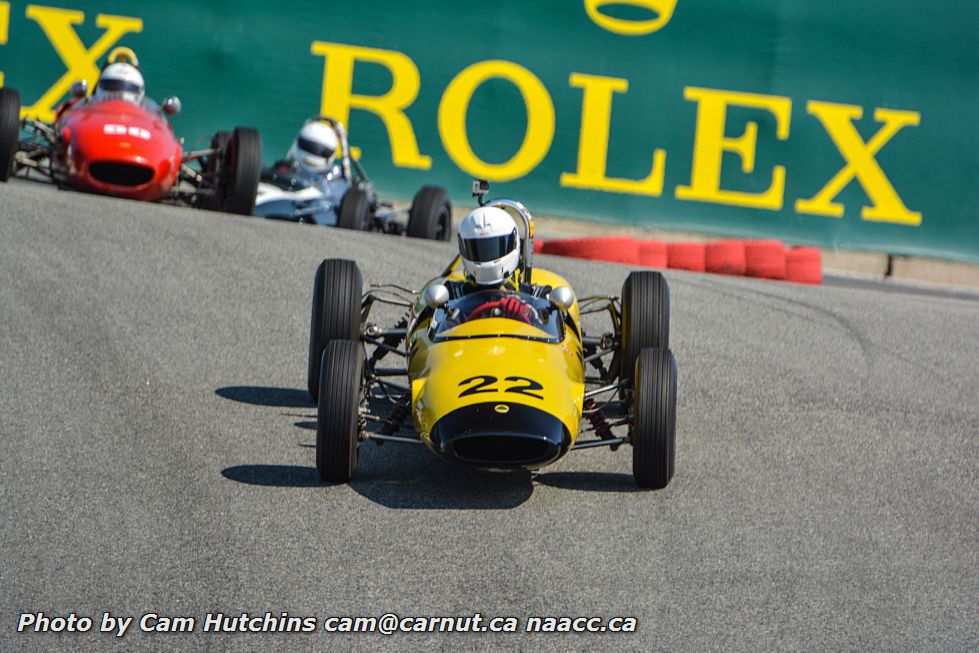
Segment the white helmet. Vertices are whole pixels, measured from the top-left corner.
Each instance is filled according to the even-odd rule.
[[[103,70],[93,96],[98,99],[120,99],[139,104],[143,99],[145,94],[145,83],[142,75],[136,67],[128,63],[112,63]]]
[[[319,120],[314,120],[304,124],[288,152],[288,158],[299,162],[308,168],[317,172],[325,172],[329,169],[339,145],[338,136],[333,127]]]
[[[467,278],[479,285],[499,285],[512,275],[519,265],[520,243],[515,221],[505,210],[495,207],[480,207],[469,213],[460,224],[458,235],[459,250]]]

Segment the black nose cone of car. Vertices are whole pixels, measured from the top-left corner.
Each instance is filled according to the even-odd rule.
[[[456,409],[438,420],[431,431],[430,438],[435,451],[444,459],[481,467],[498,468],[537,468],[552,462],[565,453],[570,445],[570,434],[561,420],[542,410],[516,403],[499,402],[474,404]]]

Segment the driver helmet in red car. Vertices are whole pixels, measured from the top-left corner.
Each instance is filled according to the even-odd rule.
[[[458,242],[460,254],[466,278],[478,286],[500,286],[513,275],[519,264],[519,238],[516,223],[506,211],[497,207],[481,207],[472,211],[463,219],[458,232]]]
[[[145,94],[145,84],[144,79],[138,68],[130,63],[118,62],[107,65],[102,72],[94,93],[94,97],[100,100],[119,99],[138,104],[143,101]]]
[[[325,173],[331,169],[339,144],[338,135],[332,126],[320,120],[312,120],[304,124],[287,154],[287,158],[317,173]]]

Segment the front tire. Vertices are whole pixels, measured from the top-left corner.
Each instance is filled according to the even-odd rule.
[[[322,481],[330,483],[348,483],[356,468],[360,429],[359,409],[361,404],[363,376],[364,354],[361,344],[352,341],[334,340],[328,343],[322,356],[317,422],[316,455],[316,467]]]
[[[341,259],[326,259],[318,267],[315,274],[312,303],[307,385],[311,397],[314,402],[318,402],[322,354],[328,343],[333,340],[357,341],[360,337],[360,322],[363,279],[357,264],[353,261]]]
[[[669,349],[669,329],[670,311],[669,288],[664,276],[658,271],[635,271],[630,273],[624,283],[622,293],[621,352],[620,358],[619,377],[622,381],[631,380],[640,351],[647,348]]]
[[[234,130],[228,143],[225,166],[224,194],[222,204],[224,212],[241,215],[253,215],[262,165],[262,155],[260,135],[254,129],[238,127]]]
[[[447,192],[443,187],[425,186],[418,191],[413,200],[409,213],[409,217],[406,232],[408,237],[421,238],[442,241],[450,241],[452,231],[452,217],[451,202]]]
[[[677,377],[676,362],[670,350],[664,349],[642,349],[636,363],[633,398],[633,423],[630,435],[633,448],[633,472],[637,486],[645,488],[662,488],[667,486],[673,476],[675,464],[676,392]]]
[[[341,228],[362,231],[367,229],[370,212],[370,198],[367,192],[360,188],[350,188],[341,200],[337,226]]]
[[[19,146],[21,102],[19,92],[9,88],[0,88],[0,182],[6,182],[13,173],[14,169],[14,159]]]

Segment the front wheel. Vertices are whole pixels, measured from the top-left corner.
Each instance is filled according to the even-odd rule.
[[[234,130],[227,145],[226,161],[224,173],[227,177],[221,181],[223,187],[222,208],[224,212],[241,215],[251,215],[254,211],[262,165],[262,155],[260,135],[254,129],[238,127]]]
[[[636,361],[633,398],[633,422],[630,433],[633,449],[633,474],[638,486],[646,488],[662,488],[667,486],[674,474],[675,459],[676,397],[677,372],[675,359],[668,348],[642,349]]]
[[[409,213],[409,217],[406,232],[409,237],[430,239],[441,241],[450,241],[452,216],[451,203],[447,192],[444,188],[433,186],[424,186],[418,191],[413,200]]]
[[[623,381],[631,380],[636,361],[641,351],[646,348],[656,348],[667,349],[669,345],[670,308],[669,287],[663,275],[657,271],[634,271],[629,274],[622,287],[621,340],[621,348],[619,378]]]
[[[370,207],[370,196],[364,189],[355,187],[348,190],[341,200],[337,226],[344,229],[365,230],[369,227]]]
[[[363,281],[362,275],[355,261],[340,259],[325,259],[315,272],[313,292],[308,361],[308,389],[313,402],[318,401],[322,353],[331,340],[360,340],[361,301]]]
[[[362,394],[364,355],[363,347],[358,342],[334,340],[328,343],[322,358],[317,421],[316,464],[321,481],[332,483],[348,483],[356,467],[360,428],[360,409]]]
[[[0,182],[6,182],[13,173],[15,156],[19,146],[21,101],[18,91],[8,88],[0,88]]]

